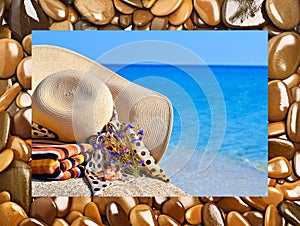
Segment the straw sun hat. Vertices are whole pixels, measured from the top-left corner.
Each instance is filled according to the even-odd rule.
[[[83,142],[87,137],[97,134],[110,119],[113,111],[113,106],[115,106],[120,122],[129,123],[134,125],[144,130],[144,143],[157,163],[160,160],[164,153],[167,147],[172,127],[172,106],[168,99],[162,95],[158,93],[133,83],[123,78],[101,65],[85,57],[67,49],[59,47],[42,45],[40,46],[33,46],[32,52],[33,58],[32,72],[33,108],[32,118],[34,122],[51,130],[57,134],[59,140],[67,142]]]

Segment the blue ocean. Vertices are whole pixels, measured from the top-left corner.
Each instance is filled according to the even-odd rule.
[[[266,195],[267,171],[267,119],[268,107],[267,66],[237,66],[173,65],[149,63],[148,64],[114,65],[104,65],[126,79],[158,92],[168,97],[173,106],[173,127],[168,149],[159,164],[171,179],[172,183],[192,195],[198,196],[203,195]]]

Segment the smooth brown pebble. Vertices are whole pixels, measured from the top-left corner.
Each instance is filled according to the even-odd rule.
[[[272,178],[276,178],[278,179],[288,177],[292,172],[292,168],[290,164],[286,158],[279,156],[280,157],[276,157],[268,161],[268,176]]]
[[[151,8],[153,5],[157,0],[142,0],[142,3],[145,8]]]
[[[144,26],[150,22],[153,18],[154,17],[150,12],[149,10],[139,9],[137,9],[133,14],[133,23],[137,26]]]
[[[200,197],[201,201],[204,202],[217,202],[221,200],[221,197],[206,196],[202,196],[204,197]]]
[[[153,196],[153,205],[156,209],[161,210],[163,203],[167,201],[168,199],[168,197],[159,196],[155,196],[154,198]]]
[[[287,119],[287,134],[289,138],[292,142],[299,143],[300,141],[300,102],[294,102],[289,109]]]
[[[1,26],[0,24],[0,39],[6,38],[11,39],[11,32],[9,28],[5,26]]]
[[[273,36],[281,34],[283,31],[278,28],[272,24],[268,24],[266,25],[261,29],[264,30],[268,31],[268,35],[271,37],[273,37]]]
[[[97,196],[93,197],[93,202],[95,202],[97,204],[101,214],[102,215],[104,216],[106,212],[106,208],[109,203],[114,202],[118,203],[123,208],[126,213],[126,215],[129,215],[129,213],[133,207],[135,207],[138,203],[138,199],[135,197],[95,197]]]
[[[269,138],[268,141],[268,158],[271,159],[275,157],[282,156],[289,160],[292,159],[295,153],[295,149],[293,143],[287,140],[275,138]]]
[[[247,204],[239,197],[223,197],[221,200],[216,203],[217,207],[221,209],[226,213],[230,212],[235,210],[241,213],[243,213],[250,210],[251,209],[248,204]]]
[[[24,92],[22,90],[16,98],[16,105],[21,109],[28,107],[30,107],[32,103],[32,99],[31,95],[27,92]]]
[[[250,224],[250,225],[255,226],[263,226],[264,217],[262,213],[258,211],[246,211],[248,212],[243,213],[243,215],[245,218]]]
[[[0,152],[4,149],[5,149],[7,143],[11,128],[11,123],[10,114],[8,112],[4,111],[5,112],[0,112],[0,123],[1,121],[0,128]]]
[[[115,8],[120,12],[124,14],[132,14],[134,12],[134,8],[131,6],[125,3],[120,0],[113,0]]]
[[[84,213],[84,209],[86,205],[87,204],[92,201],[90,200],[93,198],[89,197],[72,197],[71,205],[70,210],[70,211],[74,211],[75,210],[81,212],[82,214]]]
[[[182,24],[178,26],[170,25],[168,26],[168,30],[183,30],[183,25]]]
[[[283,84],[284,82],[288,88],[291,89],[291,88],[300,84],[300,76],[297,74],[293,74],[287,78],[283,80]]]
[[[17,204],[13,202],[5,202],[0,205],[0,211],[1,215],[0,220],[0,225],[5,226],[18,226],[18,225],[20,222],[28,217],[26,213],[22,207]]]
[[[0,153],[0,173],[6,169],[12,162],[14,157],[14,153],[13,150],[9,149],[6,149]]]
[[[151,13],[156,16],[165,16],[170,14],[177,10],[183,1],[184,0],[157,0],[151,8]]]
[[[267,205],[263,200],[262,198],[258,197],[241,197],[241,199],[249,205],[256,209],[260,211],[264,211],[267,207]]]
[[[37,219],[33,218],[28,218],[23,220],[22,220],[19,225],[20,226],[46,226],[48,225],[43,222]],[[58,226],[57,224],[56,226]]]
[[[5,79],[11,77],[14,73],[18,64],[21,60],[23,56],[23,50],[21,45],[16,41],[12,39],[4,38],[0,40],[0,50],[1,54],[0,59],[0,79]]]
[[[170,200],[175,200],[180,202],[183,206],[185,210],[187,210],[191,207],[197,205],[201,203],[198,197],[182,196],[178,197],[170,197]]]
[[[68,14],[67,21],[71,22],[72,24],[76,22],[77,21],[79,16],[77,12],[72,5],[67,5]]]
[[[275,187],[283,193],[285,199],[290,200],[295,200],[295,201],[300,199],[300,180],[294,182],[288,183],[290,182],[285,182],[282,184],[277,184]]]
[[[71,226],[104,226],[103,224],[99,224],[94,221],[91,219],[87,217],[83,216],[84,217],[79,217],[72,222]]]
[[[162,213],[163,213],[173,218],[181,224],[183,224],[184,220],[185,210],[181,202],[177,200],[170,199],[163,204],[162,209]]]
[[[278,212],[276,206],[272,205],[269,205],[267,208],[265,213],[264,226],[278,226]]]
[[[12,85],[13,84],[12,79],[0,79],[0,96],[5,93],[7,89],[9,89]]]
[[[7,147],[8,148],[13,150],[14,152],[14,159],[16,160],[20,160],[26,162],[28,162],[31,156],[31,148],[27,145],[25,141],[20,138],[16,136],[10,136],[8,140]]]
[[[295,174],[299,177],[300,177],[300,150],[296,151],[296,152],[293,159],[293,165]]]
[[[74,4],[79,13],[92,23],[99,25],[103,25],[107,24],[111,21],[115,14],[115,12],[112,0],[84,0],[86,1],[78,0],[74,0]]]
[[[274,187],[275,186],[277,182],[276,179],[272,178],[268,178],[268,187]]]
[[[87,204],[86,205],[84,209],[84,215],[90,218],[96,222],[100,224],[102,224],[102,220],[100,214],[100,213],[97,206],[94,202],[90,202]]]
[[[284,134],[285,134],[286,130],[285,123],[284,121],[279,121],[281,122],[273,122],[268,124],[268,136],[271,137],[278,136]]]
[[[202,221],[204,226],[212,226],[214,225],[219,226],[223,226],[225,225],[223,217],[221,212],[215,204],[211,203],[207,203],[203,206],[202,211]]]
[[[32,109],[29,107],[25,108],[24,108],[17,112],[12,118],[11,130],[11,134],[15,136],[18,136],[23,139],[27,139],[31,138],[31,130],[32,118],[31,120],[32,113]]]
[[[31,85],[32,67],[32,58],[33,57],[29,56],[25,58],[18,64],[17,71],[17,77],[20,84],[23,88],[27,89],[31,89]]]
[[[123,2],[128,3],[128,4],[139,8],[143,8],[142,0],[122,0]]]
[[[157,218],[158,224],[160,226],[179,226],[182,224],[179,224],[176,220],[169,216],[164,214],[160,214],[162,215],[159,215],[158,220]]]
[[[199,204],[189,208],[185,213],[185,217],[186,221],[190,224],[195,225],[201,224],[202,220],[202,214],[201,216],[203,205],[204,204]]]
[[[59,217],[63,217],[67,215],[69,213],[71,205],[71,199],[72,198],[63,196],[59,196],[54,198],[53,199],[53,200],[56,206],[57,211],[57,215],[55,216]]]
[[[298,51],[300,48],[300,36],[293,32],[284,32],[279,35],[273,37],[269,40],[268,45],[268,60],[269,72],[268,74],[270,79],[285,79],[291,75],[295,71],[299,64],[300,60],[300,51]]]
[[[69,224],[64,219],[60,218],[55,218],[52,225],[50,226],[69,226]]]
[[[282,202],[284,197],[283,193],[281,191],[274,187],[268,187],[268,196],[265,197],[261,197],[264,202],[268,205],[274,205],[275,207],[279,206],[277,205]]]
[[[66,20],[65,21],[57,22],[52,23],[49,29],[50,30],[73,30],[73,26],[71,22]]]
[[[299,86],[295,86],[290,89],[291,97],[291,103],[298,102],[300,102],[300,88]]]
[[[32,49],[31,50],[32,42],[32,34],[28,34],[30,35],[25,36],[22,41],[22,44],[23,48],[27,54],[31,55]]]
[[[0,192],[0,204],[2,204],[2,203],[11,201],[11,197],[9,192],[5,191],[1,191],[3,192]]]
[[[130,226],[130,222],[129,221],[127,215],[125,211],[118,203],[112,202],[106,206],[106,217],[108,221],[109,225],[115,225]]]
[[[291,225],[300,225],[300,206],[297,205],[291,202],[285,201],[281,203],[278,208],[280,213],[284,218],[288,220],[289,223],[291,223]]]
[[[298,0],[291,0],[287,1],[277,0],[266,0],[265,6],[267,14],[273,23],[274,24],[279,28],[283,30],[289,30],[293,28],[297,25],[299,24],[300,18],[300,5]]]
[[[145,225],[158,226],[158,224],[155,218],[154,213],[151,207],[147,205],[143,204],[138,204],[140,205],[136,205],[130,212],[130,221],[132,226],[140,226]]]
[[[68,11],[66,6],[61,2],[58,0],[39,0],[39,3],[44,12],[50,17],[57,21],[61,21],[66,19],[68,15]]]
[[[169,22],[174,25],[176,26],[183,24],[191,15],[193,8],[193,4],[192,0],[183,0],[183,1],[177,10],[170,15],[169,16]]]
[[[151,206],[153,205],[153,201],[152,197],[138,197],[139,203],[140,204],[145,204]]]
[[[249,222],[238,212],[234,211],[230,211],[232,212],[229,212],[226,218],[226,225],[229,226],[251,226]]]
[[[1,95],[0,100],[0,112],[7,110],[12,103],[13,103],[15,98],[16,98],[19,93],[21,89],[21,85],[20,87],[19,83],[14,83],[5,93]]]
[[[217,0],[213,0],[209,1],[205,0],[194,0],[194,7],[198,14],[205,23],[209,25],[214,26],[220,23],[220,11],[221,7],[220,6],[220,2]]]
[[[34,218],[36,218],[44,222],[49,225],[51,225],[53,222],[56,216],[57,212],[56,206],[52,199],[49,197],[39,197],[41,198],[37,198],[31,203],[30,210],[30,216]]]
[[[66,217],[65,216],[66,221],[70,224],[76,219],[83,216],[83,214],[81,212],[77,211],[70,211]]]
[[[151,23],[151,30],[166,30],[167,28],[168,21],[168,17],[154,17],[154,18]]]
[[[271,121],[280,121],[284,120],[287,114],[289,106],[290,106],[290,96],[289,91],[287,87],[282,81],[278,80],[274,80],[268,83],[268,120]]]

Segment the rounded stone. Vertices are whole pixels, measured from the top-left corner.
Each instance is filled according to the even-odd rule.
[[[39,0],[39,3],[41,7],[46,14],[53,19],[57,21],[61,21],[66,19],[68,15],[68,11],[66,6],[61,2],[58,0]]]
[[[84,212],[85,207],[87,204],[91,202],[91,197],[72,197],[71,205],[70,210],[71,211],[78,211],[83,214]]]
[[[241,213],[243,213],[250,210],[251,209],[248,204],[247,204],[239,197],[223,197],[221,200],[216,203],[217,207],[221,209],[226,213],[230,212],[231,211],[237,211]]]
[[[28,34],[30,35],[25,36],[22,41],[22,44],[23,48],[27,54],[31,55],[32,49],[31,50],[32,42],[32,34]]]
[[[0,154],[0,173],[6,169],[11,163],[12,162],[14,157],[14,153],[13,150],[9,149],[7,149],[3,151]]]
[[[182,224],[179,224],[176,220],[169,216],[164,214],[160,214],[158,217],[157,222],[158,220],[158,225],[161,226],[179,226]]]
[[[11,135],[18,136],[23,139],[27,139],[31,138],[31,127],[32,119],[31,121],[32,109],[29,107],[19,110],[12,118],[11,131]]]
[[[262,213],[258,211],[248,211],[244,213],[243,214],[243,215],[248,222],[253,226],[263,226],[264,217]]]
[[[72,222],[71,226],[104,226],[103,224],[99,224],[97,223],[93,220],[85,216],[81,217],[79,217]]]
[[[5,202],[0,205],[0,211],[1,215],[0,220],[0,225],[14,226],[18,226],[20,222],[28,217],[26,213],[22,207],[17,204],[13,202]]]
[[[300,76],[297,74],[295,73],[293,74],[287,78],[283,80],[283,84],[284,82],[288,88],[289,89],[290,89],[295,86],[298,86],[300,83]]]
[[[142,0],[142,3],[145,8],[151,8],[153,5],[157,0]]]
[[[295,174],[299,177],[300,177],[300,150],[296,151],[296,152],[293,159],[293,165]]]
[[[134,12],[134,8],[131,6],[125,3],[120,0],[113,0],[115,8],[120,12],[124,14],[132,14]]]
[[[49,29],[52,30],[73,30],[73,26],[71,22],[66,20],[65,21],[57,22],[52,23]]]
[[[195,225],[201,224],[202,220],[202,214],[201,216],[203,205],[204,204],[200,204],[196,205],[188,209],[185,213],[185,217],[186,221],[190,224]]]
[[[170,15],[169,16],[169,22],[174,25],[177,26],[178,26],[184,23],[191,15],[193,8],[193,4],[192,0],[183,0],[183,1],[177,10]]]
[[[278,212],[276,206],[272,205],[269,205],[266,210],[265,214],[264,225],[267,226],[278,226]]]
[[[288,200],[292,200],[295,201],[300,199],[300,180],[294,182],[288,183],[290,182],[285,182],[282,184],[277,184],[275,187],[283,193],[284,198]]]
[[[22,220],[19,225],[20,226],[46,226],[48,225],[43,222],[37,219],[33,218],[28,218],[23,220]]]
[[[281,135],[286,133],[286,125],[284,121],[280,121],[278,122],[273,122],[268,124],[268,137],[280,136]]]
[[[11,197],[10,193],[6,191],[2,191],[1,193],[0,191],[0,204],[2,204],[2,203],[11,201]]]
[[[287,1],[277,0],[266,0],[265,6],[267,14],[273,23],[274,24],[279,28],[283,30],[290,30],[299,24],[300,20],[300,5],[298,0],[291,0]]]
[[[72,24],[76,22],[78,20],[78,16],[79,17],[77,12],[72,5],[67,5],[68,14],[67,21],[71,22]]]
[[[0,26],[0,39],[6,38],[11,39],[11,31],[8,27],[4,26]]]
[[[268,120],[271,121],[280,121],[284,120],[287,114],[289,106],[290,106],[290,96],[289,91],[287,87],[282,81],[278,80],[273,80],[268,83]]]
[[[127,215],[125,211],[119,204],[115,202],[112,202],[108,204],[106,208],[106,215],[109,225],[117,225],[130,226],[130,221],[129,223]]]
[[[140,205],[136,205],[130,212],[130,221],[132,226],[138,226],[147,225],[158,226],[157,222],[155,218],[154,213],[151,207],[147,205],[143,204],[138,204]]]
[[[64,219],[60,218],[55,218],[53,222],[52,226],[69,226],[69,224]]]
[[[11,123],[10,114],[8,112],[4,111],[5,112],[0,112],[0,123],[1,121],[0,128],[0,153],[6,147],[7,143],[11,128]]]
[[[159,196],[155,196],[154,198],[153,196],[153,205],[156,209],[161,210],[162,206],[164,203],[165,202],[168,200],[168,197]]]
[[[57,211],[56,206],[52,199],[49,197],[39,197],[41,198],[37,198],[31,203],[30,210],[30,216],[34,218],[36,218],[44,222],[49,225],[50,225],[53,223],[55,216],[56,218]]]
[[[269,40],[268,45],[268,54],[269,76],[270,79],[284,79],[290,76],[297,68],[299,64],[300,60],[300,51],[298,51],[300,48],[300,36],[293,32],[284,32],[279,35],[273,37]]]
[[[13,150],[14,152],[14,159],[16,160],[20,160],[24,162],[28,162],[31,156],[31,148],[27,145],[25,141],[20,138],[16,136],[10,136],[8,140],[7,147],[8,148]]]
[[[94,221],[100,224],[102,224],[102,220],[97,206],[94,202],[89,202],[89,203],[85,205],[84,211],[84,215],[87,217],[88,217]]]
[[[292,159],[295,153],[295,148],[293,144],[293,143],[288,140],[281,139],[277,138],[269,138],[268,141],[268,158],[271,159],[275,157],[282,156],[289,160]]]
[[[192,207],[201,203],[198,197],[182,196],[178,197],[170,197],[170,199],[178,201],[182,204],[185,210],[187,210]]]
[[[27,57],[21,60],[17,67],[17,77],[20,84],[23,88],[27,89],[31,89],[32,68],[32,57],[30,56]]]
[[[220,23],[221,19],[220,18],[220,11],[221,7],[220,6],[220,2],[217,0],[213,0],[209,1],[205,0],[194,0],[194,7],[196,11],[203,21],[207,24],[213,26],[215,26]]]
[[[281,215],[285,218],[293,225],[300,225],[300,206],[297,205],[291,202],[285,201],[281,203],[278,208]]]
[[[142,0],[121,0],[124,2],[130,5],[134,6],[138,8],[143,8]]]
[[[292,168],[290,164],[287,159],[281,156],[277,157],[276,157],[268,161],[268,176],[272,178],[278,178],[276,179],[285,178],[292,174]]]
[[[53,198],[53,200],[56,206],[57,212],[56,216],[59,217],[63,217],[67,215],[69,213],[71,205],[71,198],[69,197],[65,197],[60,196]]]
[[[32,99],[31,95],[27,92],[22,92],[22,90],[16,98],[16,105],[21,109],[28,107],[30,107],[32,103]]]
[[[264,211],[267,207],[267,205],[263,200],[261,197],[241,197],[241,199],[249,205],[256,209],[260,211]]]
[[[298,102],[300,102],[300,88],[299,86],[295,86],[290,89],[291,97],[291,103]]]
[[[205,226],[214,225],[221,226],[225,226],[224,220],[221,212],[215,204],[211,203],[207,203],[203,206],[202,211],[202,219],[203,223]]]
[[[162,209],[162,213],[163,213],[173,218],[181,224],[183,224],[184,220],[185,212],[185,210],[181,202],[177,200],[171,199],[170,199],[163,204]]]
[[[287,119],[287,134],[290,140],[293,142],[299,143],[300,141],[300,102],[294,102],[289,109]]]
[[[154,17],[154,18],[151,23],[151,30],[166,30],[167,28],[168,21],[168,17],[166,16],[164,17]]]
[[[7,112],[12,113],[9,110],[9,109],[13,104],[15,99],[19,93],[21,89],[21,85],[20,87],[19,83],[15,83],[10,87],[5,91],[5,92],[0,98],[0,112],[7,110]]]
[[[99,25],[103,25],[107,24],[111,21],[115,14],[115,12],[112,0],[84,0],[86,1],[78,0],[74,0],[74,4],[76,8],[82,16],[83,15],[88,20],[92,23]]]
[[[231,226],[235,225],[242,226],[251,226],[249,222],[238,212],[234,211],[230,211],[232,212],[229,212],[226,218],[226,225]]]
[[[21,60],[23,56],[23,50],[21,45],[16,41],[12,39],[4,38],[5,39],[0,39],[0,53],[1,51],[0,60],[0,79],[5,79],[11,77],[15,72],[16,68],[18,64]]]
[[[145,204],[151,206],[153,205],[153,201],[152,197],[138,197],[139,203],[140,204]]]
[[[274,187],[268,187],[268,196],[264,197],[262,197],[262,200],[268,205],[274,205],[275,207],[279,206],[277,205],[282,202],[284,198],[284,196],[282,192],[278,189]]]
[[[158,2],[157,0],[151,8],[151,13],[156,16],[166,16],[176,11],[179,7],[183,1],[184,0],[159,0]]]
[[[144,26],[150,22],[153,18],[154,17],[150,12],[149,10],[139,9],[137,9],[133,14],[133,23],[137,26]]]
[[[66,217],[65,216],[66,221],[70,224],[76,219],[83,216],[83,214],[78,211],[70,211]]]

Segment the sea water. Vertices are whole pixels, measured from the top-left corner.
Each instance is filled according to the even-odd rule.
[[[267,91],[267,67],[261,66],[209,66],[181,65],[177,66],[171,65],[150,63],[150,64],[116,65],[105,65],[123,77],[135,83],[156,91],[168,97],[173,106],[173,127],[168,147],[166,152],[159,164],[165,171],[175,185],[193,195],[260,195],[265,194],[267,177]]]

